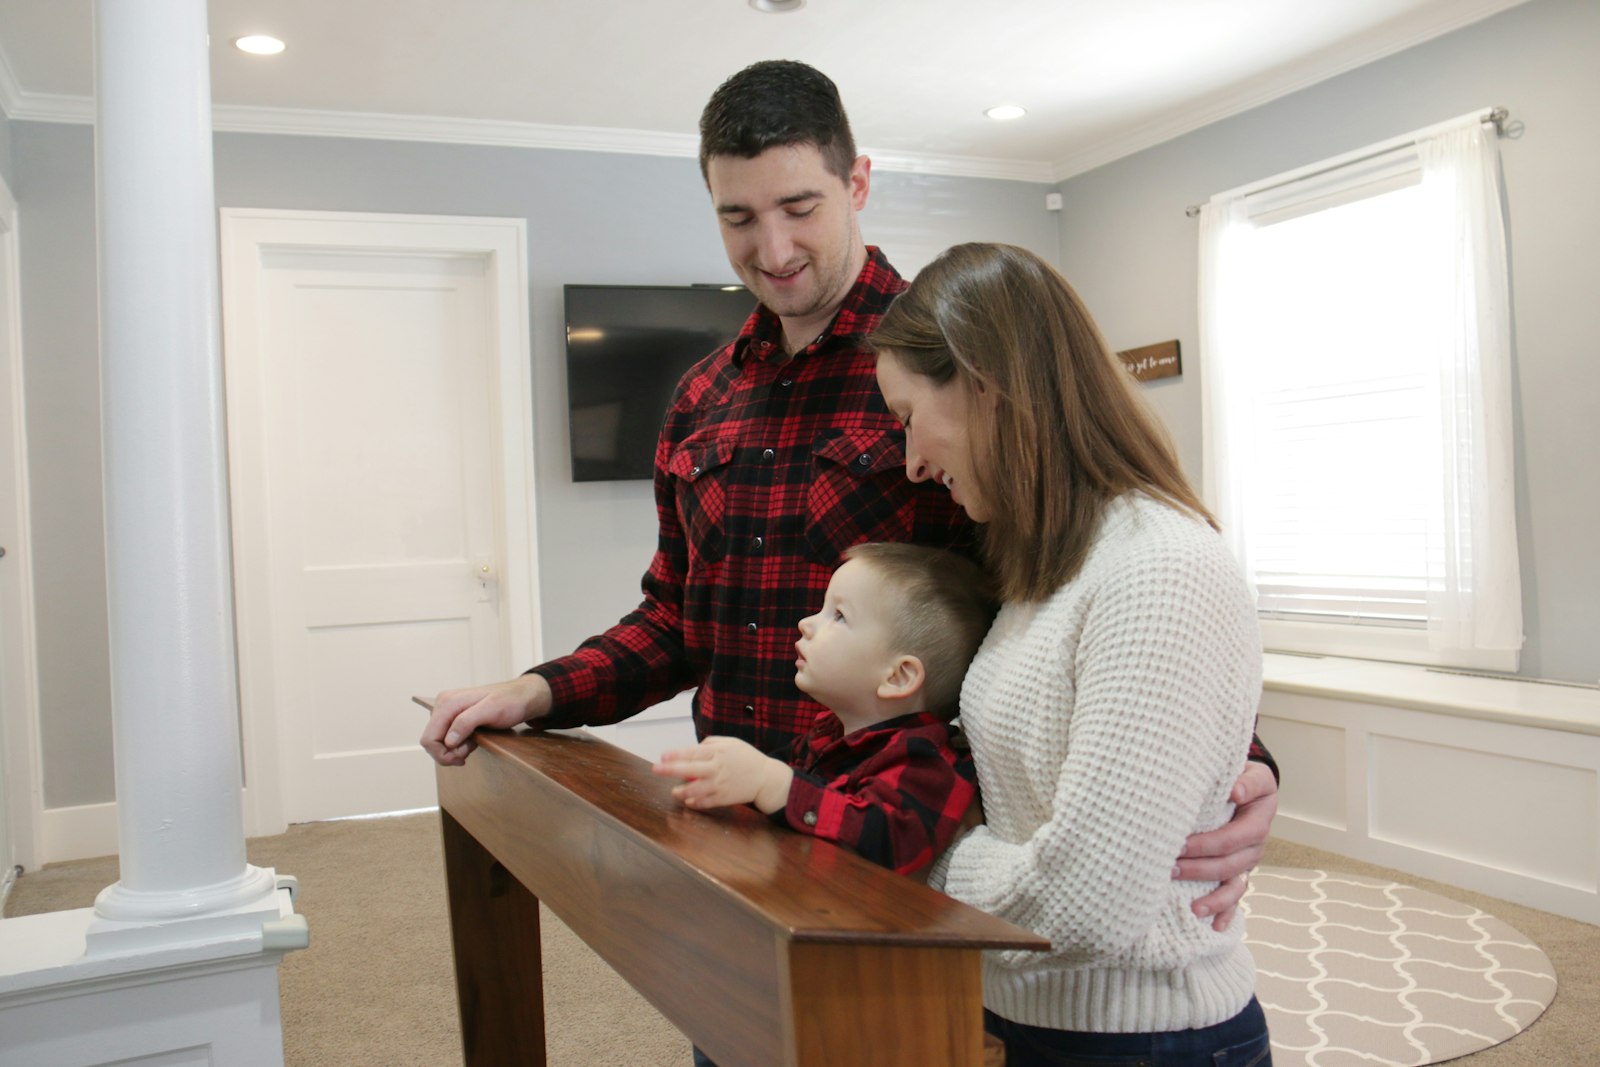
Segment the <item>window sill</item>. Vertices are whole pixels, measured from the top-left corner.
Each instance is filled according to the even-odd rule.
[[[1260,628],[1264,647],[1273,651],[1388,661],[1395,664],[1445,667],[1513,673],[1519,669],[1520,653],[1516,651],[1471,652],[1439,652],[1430,648],[1426,631],[1383,627],[1261,619]]]
[[[1442,673],[1419,666],[1322,656],[1268,654],[1264,656],[1264,686],[1268,690],[1413,709],[1468,718],[1600,736],[1600,688],[1528,680],[1479,677]]]

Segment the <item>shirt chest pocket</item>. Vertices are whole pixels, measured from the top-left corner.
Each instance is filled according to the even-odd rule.
[[[695,434],[684,440],[670,458],[668,468],[675,481],[677,513],[688,545],[690,561],[702,564],[719,562],[726,554],[730,464],[737,444],[727,435]]]
[[[841,553],[852,545],[868,541],[909,541],[913,530],[912,488],[905,476],[904,444],[899,435],[882,429],[838,428],[822,432],[814,439],[812,451],[813,476],[807,488],[807,548],[813,562],[831,568],[838,564]]]

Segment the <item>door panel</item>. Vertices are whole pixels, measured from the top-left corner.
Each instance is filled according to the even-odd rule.
[[[430,806],[436,802],[432,763],[416,743],[424,719],[409,697],[504,678],[514,671],[501,577],[507,570],[507,514],[526,513],[526,477],[505,478],[503,379],[506,375],[503,261],[480,252],[439,247],[437,221],[388,217],[357,228],[332,219],[320,230],[301,217],[293,240],[278,245],[256,234],[257,255],[224,254],[239,276],[224,279],[229,286],[229,403],[235,521],[240,566],[241,677],[246,719],[271,722],[271,732],[246,729],[247,744],[272,744],[276,759],[246,761],[258,774],[275,772],[281,816],[289,822]]]
[[[263,300],[270,382],[266,419],[274,544],[282,547],[272,571],[288,595],[278,629],[284,682],[280,746],[285,816],[291,821],[431,805],[435,800],[431,764],[417,746],[417,722],[403,713],[411,692],[432,693],[455,680],[490,681],[508,672],[496,651],[499,623],[494,597],[481,596],[473,562],[493,555],[493,506],[487,474],[489,410],[483,321],[484,261],[474,258],[289,254],[265,256]]]

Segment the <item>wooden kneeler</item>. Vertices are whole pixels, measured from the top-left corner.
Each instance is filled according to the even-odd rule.
[[[545,1064],[538,904],[540,900],[721,1067],[989,1067],[1004,1060],[985,1044],[981,1020],[980,954],[983,949],[1047,949],[1048,941],[858,858],[844,849],[784,830],[748,807],[705,813],[686,810],[670,796],[671,781],[652,775],[646,762],[585,733],[483,733],[466,767],[437,770],[466,1067]]]

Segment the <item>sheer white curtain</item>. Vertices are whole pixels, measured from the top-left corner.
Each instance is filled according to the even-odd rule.
[[[1448,662],[1482,665],[1472,654],[1510,654],[1522,646],[1522,621],[1512,474],[1509,301],[1498,155],[1493,130],[1474,118],[1467,117],[1212,198],[1200,211],[1200,328],[1202,404],[1205,427],[1204,493],[1251,579],[1275,608],[1302,601],[1313,614],[1353,611],[1350,622],[1382,626],[1392,590],[1413,582],[1413,628],[1426,612],[1426,645]],[[1283,500],[1313,485],[1258,484],[1284,475],[1267,460],[1284,447],[1283,407],[1263,383],[1292,346],[1312,360],[1305,383],[1325,384],[1380,349],[1359,337],[1359,330],[1417,357],[1413,415],[1420,434],[1402,453],[1427,504],[1425,561],[1419,539],[1412,541],[1410,580],[1380,559],[1363,572],[1360,560],[1297,577],[1283,549],[1285,534],[1316,540],[1317,528],[1285,526]],[[1394,224],[1374,230],[1373,248],[1357,242],[1354,261],[1327,276],[1307,267],[1325,253],[1314,237],[1296,236],[1287,262],[1277,224],[1292,221],[1301,235],[1317,232],[1303,223],[1323,211],[1331,226],[1340,207],[1387,195]],[[1339,278],[1383,277],[1381,270],[1404,260],[1419,284],[1391,287],[1410,293],[1364,328],[1358,318],[1376,303],[1338,285]],[[1330,464],[1354,471],[1351,431],[1361,443],[1381,442],[1379,423],[1352,408],[1356,422],[1343,432],[1322,426]],[[1357,329],[1354,346],[1320,352],[1304,337],[1324,314]],[[1302,307],[1303,319],[1269,326],[1287,293]],[[1358,495],[1337,497],[1340,525],[1367,508]],[[1340,584],[1375,589],[1373,618],[1361,618],[1361,593],[1343,594]],[[1393,514],[1372,513],[1373,533],[1395,526]]]
[[[1494,134],[1480,122],[1417,141],[1424,191],[1439,191],[1427,198],[1451,271],[1445,279],[1450,320],[1442,335],[1438,374],[1439,427],[1443,460],[1443,523],[1430,532],[1430,555],[1439,570],[1430,580],[1428,623],[1430,642],[1435,649],[1519,650],[1523,644],[1520,582],[1514,508],[1509,292],[1498,149]]]
[[[1249,543],[1244,534],[1247,528],[1243,460],[1249,453],[1250,416],[1241,362],[1218,357],[1229,350],[1229,339],[1241,336],[1237,316],[1249,313],[1242,301],[1228,292],[1245,275],[1238,255],[1251,227],[1243,196],[1202,204],[1200,216],[1199,314],[1202,414],[1206,437],[1202,468],[1202,492],[1254,590],[1254,576]]]

